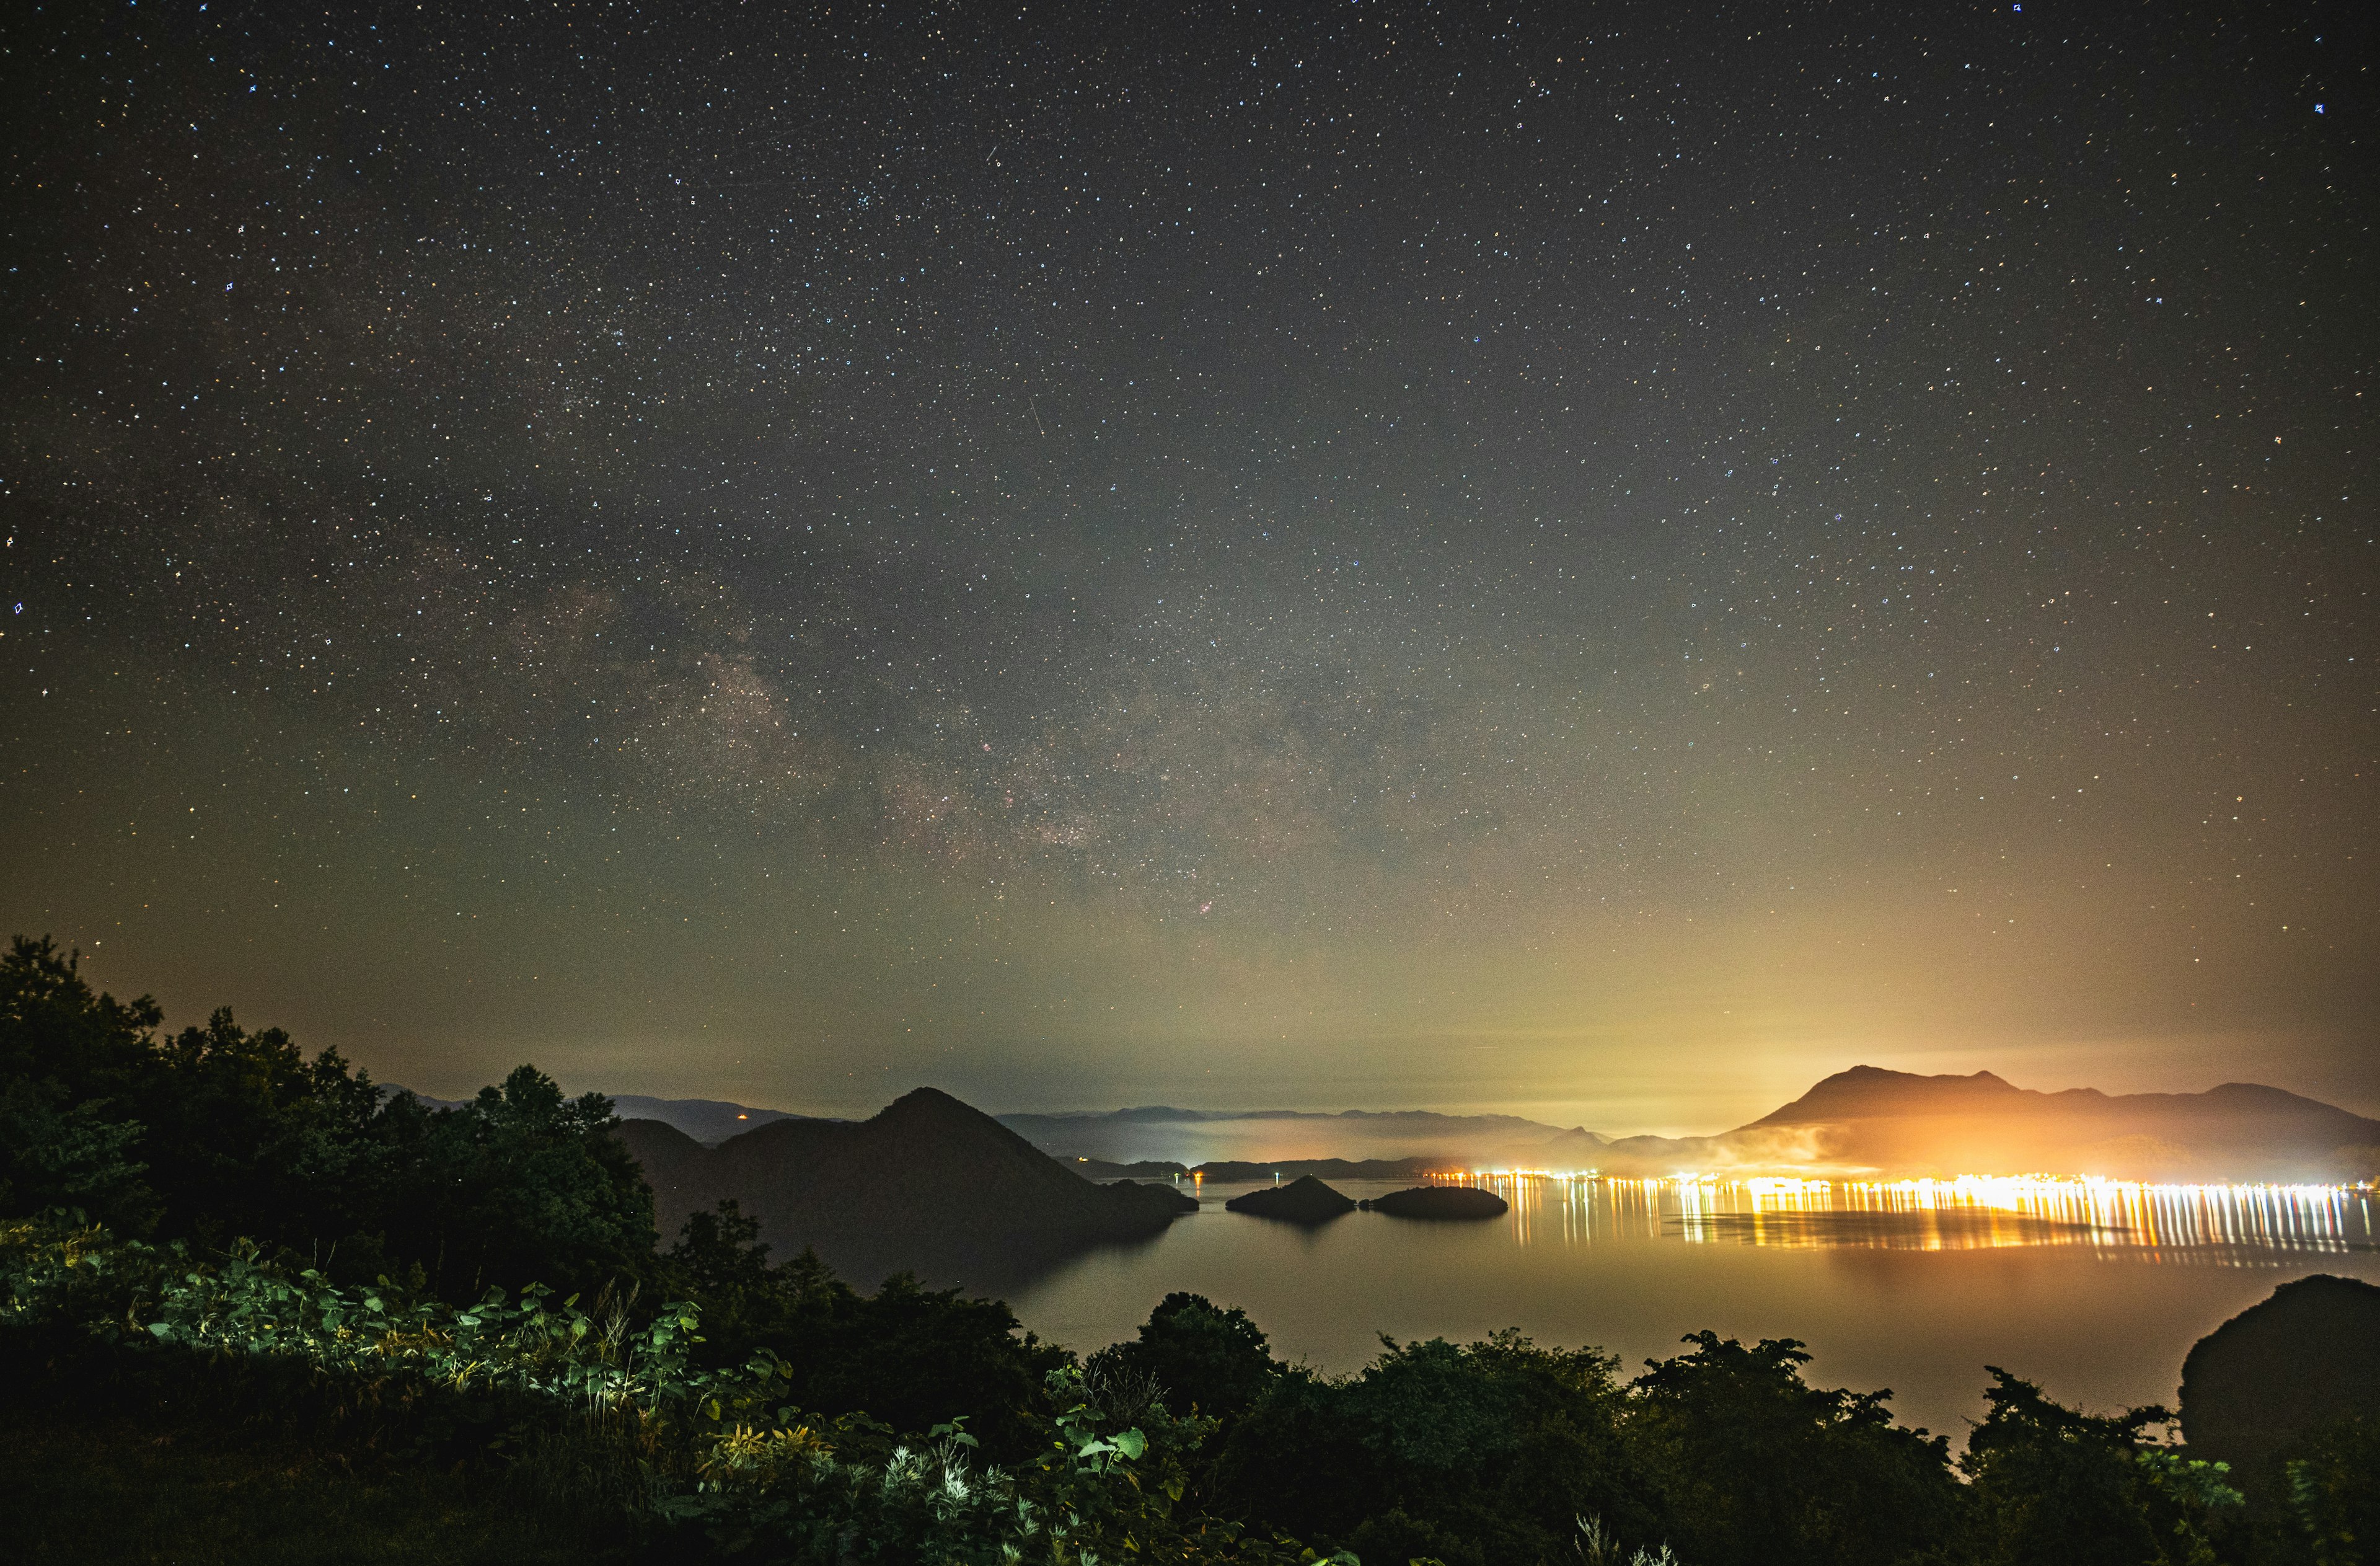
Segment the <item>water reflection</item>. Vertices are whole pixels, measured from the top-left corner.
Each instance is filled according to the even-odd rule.
[[[2308,1256],[2380,1249],[2380,1192],[2367,1187],[2239,1185],[2159,1185],[2111,1181],[1984,1177],[1883,1183],[1793,1179],[1624,1179],[1588,1174],[1496,1171],[1442,1177],[1494,1189],[1512,1205],[1506,1222],[1522,1245],[1664,1239],[1795,1248],[1860,1248],[1933,1251],[2065,1245],[2134,1260],[2169,1260],[2239,1266],[2278,1266]]]

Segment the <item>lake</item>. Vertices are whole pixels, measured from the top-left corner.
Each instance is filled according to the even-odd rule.
[[[1281,1355],[1337,1374],[1357,1369],[1378,1351],[1378,1338],[1471,1340],[1510,1326],[1546,1345],[1592,1344],[1621,1356],[1624,1375],[1675,1351],[1683,1333],[1705,1328],[1744,1340],[1798,1337],[1815,1356],[1805,1373],[1817,1385],[1893,1389],[1896,1417],[1963,1440],[1968,1420],[1981,1417],[1987,1363],[2038,1382],[2057,1399],[2098,1412],[2174,1400],[2183,1357],[2195,1340],[2293,1278],[2324,1271],[2380,1281],[2380,1192],[2320,1188],[2161,1187],[2008,1181],[1895,1186],[1513,1176],[1480,1180],[1512,1204],[1500,1220],[1438,1224],[1358,1211],[1310,1230],[1222,1210],[1247,1184],[1194,1186],[1202,1207],[1146,1244],[1099,1249],[1063,1264],[1008,1295],[1021,1320],[1044,1337],[1083,1351],[1131,1336],[1165,1293],[1183,1289],[1245,1308]],[[1335,1182],[1352,1198],[1382,1196],[1405,1183]]]

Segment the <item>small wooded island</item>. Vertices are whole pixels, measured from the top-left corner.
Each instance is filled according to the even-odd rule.
[[[1510,1210],[1507,1200],[1488,1190],[1464,1186],[1421,1186],[1408,1189],[1361,1203],[1362,1208],[1402,1218],[1440,1220],[1481,1220],[1499,1217]]]
[[[1305,1224],[1317,1224],[1355,1210],[1356,1203],[1331,1186],[1308,1174],[1283,1185],[1258,1189],[1225,1202],[1229,1211]]]

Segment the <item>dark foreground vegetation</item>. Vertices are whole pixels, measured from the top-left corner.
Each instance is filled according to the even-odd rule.
[[[1080,1359],[1023,1332],[1004,1305],[895,1279],[864,1295],[807,1255],[773,1264],[733,1204],[694,1218],[665,1249],[601,1099],[570,1100],[527,1066],[455,1111],[388,1098],[331,1053],[308,1059],[279,1032],[244,1033],[228,1015],[165,1038],[154,1006],[95,995],[48,943],[18,941],[0,965],[0,1504],[16,1558],[35,1560],[1287,1562],[1353,1554],[1370,1565],[1672,1561],[1696,1566],[1894,1563],[2380,1563],[2380,1430],[2354,1414],[2286,1439],[2252,1472],[2230,1473],[2170,1442],[2162,1410],[2085,1415],[1998,1369],[1965,1449],[1892,1422],[1886,1395],[1812,1388],[1791,1340],[1747,1345],[1705,1333],[1632,1379],[1597,1351],[1544,1349],[1511,1333],[1471,1344],[1390,1343],[1365,1371],[1339,1379],[1281,1363],[1245,1315],[1186,1293],[1168,1296],[1134,1340]]]

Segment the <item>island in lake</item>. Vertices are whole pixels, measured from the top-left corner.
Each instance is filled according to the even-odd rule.
[[[1509,1210],[1509,1203],[1496,1193],[1476,1187],[1454,1185],[1433,1185],[1410,1188],[1361,1203],[1362,1208],[1395,1217],[1432,1220],[1473,1220],[1500,1217]]]

